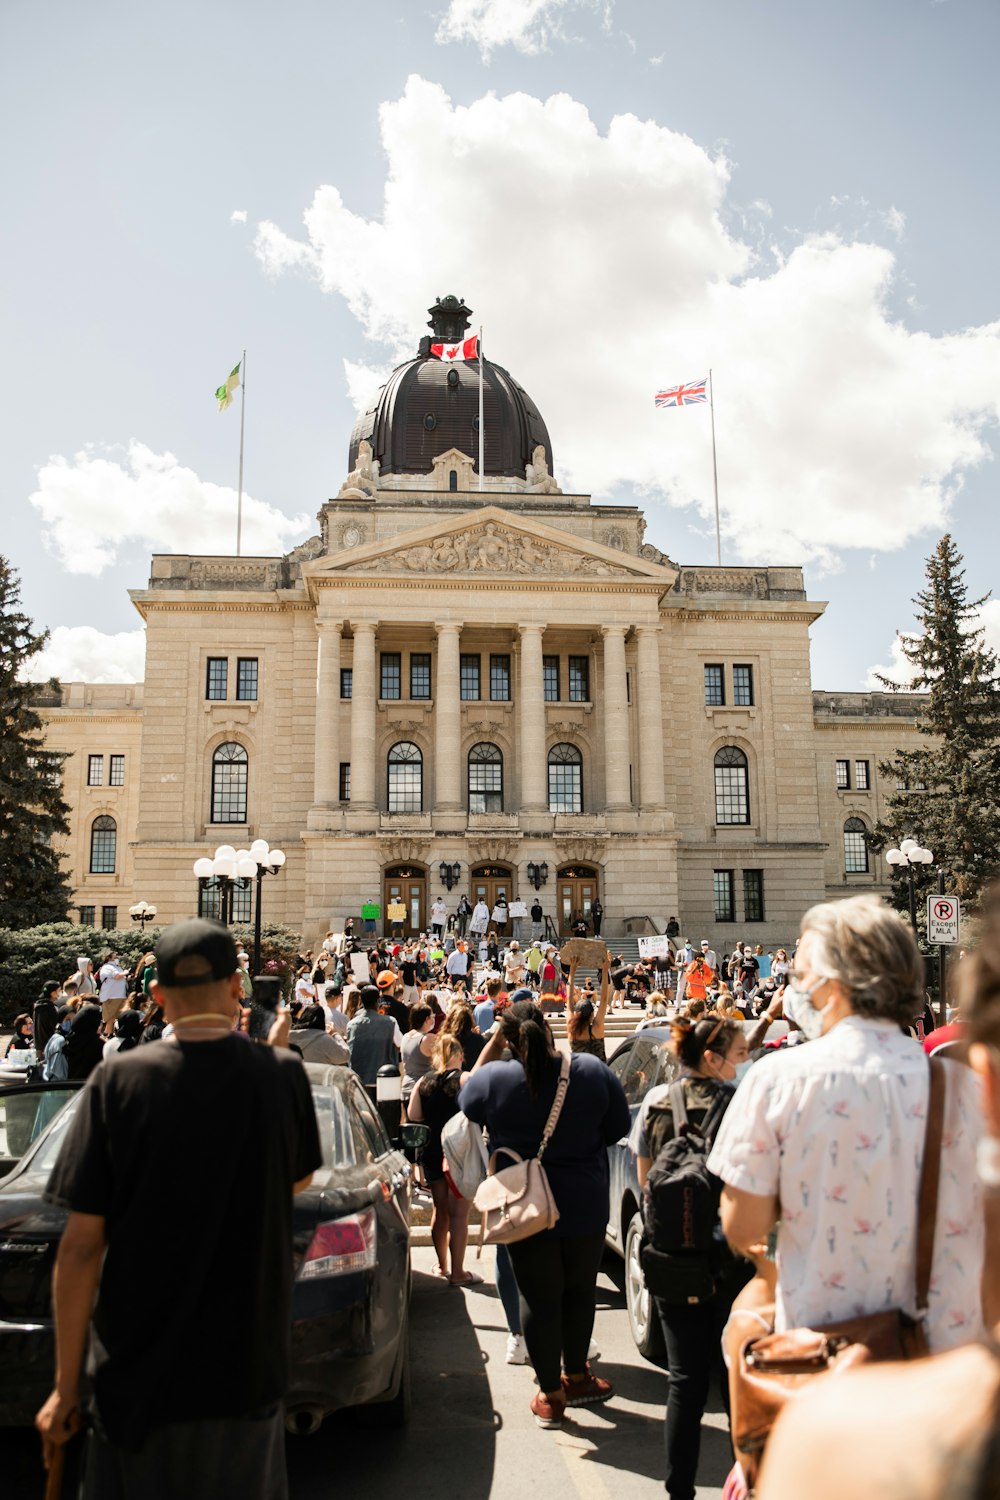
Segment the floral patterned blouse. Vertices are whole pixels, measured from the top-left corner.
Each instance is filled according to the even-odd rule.
[[[709,1159],[709,1168],[734,1188],[779,1199],[777,1328],[809,1326],[896,1307],[915,1314],[916,1211],[929,1087],[929,1066],[920,1046],[891,1024],[851,1015],[820,1039],[762,1060],[747,1073],[724,1120]],[[973,1073],[960,1063],[944,1062],[947,1076],[942,1163],[927,1328],[930,1349],[941,1352],[982,1334],[980,1282],[984,1251],[983,1206],[974,1153],[982,1127]]]

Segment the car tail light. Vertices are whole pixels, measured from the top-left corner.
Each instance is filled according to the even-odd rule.
[[[299,1274],[300,1280],[367,1270],[374,1266],[376,1257],[376,1218],[374,1208],[369,1208],[357,1214],[322,1223],[317,1227]]]

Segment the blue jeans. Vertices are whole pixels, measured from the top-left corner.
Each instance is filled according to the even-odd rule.
[[[504,1310],[505,1317],[510,1334],[521,1336],[521,1326],[519,1293],[509,1251],[506,1245],[497,1245],[495,1277],[497,1290]]]

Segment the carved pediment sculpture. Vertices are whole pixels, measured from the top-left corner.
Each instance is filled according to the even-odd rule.
[[[526,480],[526,493],[549,494],[562,494],[562,490],[549,472],[544,445],[537,445],[532,451],[532,462],[527,465],[525,470]]]
[[[614,577],[627,572],[601,558],[580,553],[553,544],[526,533],[510,531],[492,522],[459,534],[450,533],[410,548],[402,547],[392,553],[357,564],[357,571],[430,573],[499,574],[528,576],[573,573],[589,577]]]
[[[372,445],[366,440],[362,440],[359,446],[355,468],[348,475],[340,489],[337,498],[342,499],[367,499],[376,497],[378,486],[379,464],[374,458]]]

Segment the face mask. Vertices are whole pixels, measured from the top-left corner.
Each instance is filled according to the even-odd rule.
[[[819,1011],[812,1004],[811,997],[826,981],[822,979],[807,989],[793,982],[786,986],[783,1003],[784,1012],[787,1019],[795,1023],[803,1033],[807,1041],[819,1040],[823,1033],[823,1018],[833,1003],[832,1000]]]
[[[735,1082],[738,1085],[741,1080],[745,1075],[752,1065],[752,1060],[748,1058],[743,1063],[736,1065]]]

